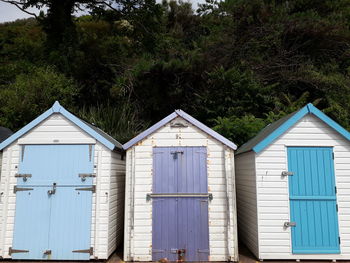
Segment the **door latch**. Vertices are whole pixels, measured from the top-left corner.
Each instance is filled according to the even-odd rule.
[[[284,176],[292,176],[293,174],[293,172],[286,171],[282,171],[281,175]]]
[[[172,151],[171,154],[173,155],[173,159],[177,159],[178,158],[178,154],[182,154],[185,152],[181,151]]]
[[[48,190],[48,195],[52,195],[56,193],[56,185],[58,184],[54,183],[53,182],[52,189],[50,190]]]
[[[31,178],[32,176],[32,174],[24,174],[16,173],[15,176],[17,178],[23,178],[23,181],[26,182],[27,180],[27,178]]]
[[[45,255],[51,255],[52,253],[52,251],[50,250],[46,250],[42,253]]]
[[[296,222],[284,222],[284,227],[287,227],[285,228],[290,227],[295,227],[296,226]]]

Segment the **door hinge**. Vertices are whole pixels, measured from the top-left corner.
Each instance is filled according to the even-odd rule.
[[[341,240],[339,236],[338,238],[339,244],[341,244]]]
[[[89,145],[89,160],[91,163],[92,157],[92,145]]]
[[[337,194],[337,187],[335,185],[335,194]]]
[[[334,152],[332,152],[332,158],[334,161]]]
[[[336,210],[338,213],[338,204],[336,204]]]
[[[77,188],[74,190],[85,191],[92,191],[94,194],[96,191],[96,187],[94,184],[94,186],[83,188]]]
[[[74,250],[71,252],[76,253],[90,253],[88,254],[93,255],[93,247],[88,248],[90,249],[80,250]]]
[[[15,253],[27,253],[30,251],[28,250],[22,250],[16,249],[12,249],[12,247],[9,247],[9,251],[8,254],[11,255]]]
[[[17,178],[23,178],[23,181],[27,181],[27,178],[31,178],[32,176],[32,174],[24,174],[16,173],[15,176]]]
[[[13,192],[15,193],[19,191],[29,191],[34,189],[32,188],[25,188],[14,186],[14,188]]]

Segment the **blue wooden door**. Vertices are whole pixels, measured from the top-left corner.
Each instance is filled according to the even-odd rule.
[[[79,177],[79,174],[93,174],[93,147],[88,145],[29,145],[24,147],[21,158],[19,169],[19,175],[28,175],[32,177],[19,177],[17,182],[15,223],[13,249],[12,257],[18,259],[36,259],[77,260],[90,258],[90,240],[92,205],[92,177]]]
[[[26,178],[20,177],[17,180],[17,185],[23,186],[25,185],[38,186],[42,185],[44,186],[51,185],[55,182],[58,186],[69,185],[92,185],[92,177],[82,177],[79,175],[92,173],[93,169],[93,157],[94,145],[25,145],[21,147],[19,172],[19,176],[27,174],[31,176]]]
[[[29,188],[26,190],[16,192],[16,204],[13,241],[12,249],[19,250],[11,255],[13,259],[47,259],[47,256],[43,252],[49,248],[49,236],[48,236],[50,225],[50,200],[47,194],[49,187],[35,187]]]
[[[55,195],[52,196],[52,203],[50,223],[49,242],[49,247],[52,252],[51,259],[60,260],[87,260],[91,257],[88,251],[90,247],[91,215],[92,215],[92,192],[84,190],[75,190],[78,189],[83,189],[87,187],[79,187],[57,187]],[[84,251],[82,253],[78,252],[82,250]]]
[[[177,253],[180,249],[185,251],[185,261],[207,261],[209,256],[209,239],[208,216],[208,197],[193,197],[190,195],[203,194],[208,193],[208,189],[206,165],[206,147],[158,147],[153,150],[154,156],[153,194],[165,195],[153,198],[153,235],[152,240],[153,256],[153,260],[158,260],[162,258],[167,258],[172,261],[179,259]],[[163,197],[168,194],[175,194],[175,197]],[[178,194],[186,194],[180,198]]]
[[[331,254],[340,253],[339,242],[338,218],[337,209],[336,192],[333,157],[333,149],[330,147],[288,147],[288,163],[289,171],[293,173],[289,178],[290,211],[291,221],[297,223],[292,228],[292,252],[296,254]]]

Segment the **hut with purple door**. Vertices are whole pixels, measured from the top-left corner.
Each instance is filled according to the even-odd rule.
[[[234,152],[236,145],[181,110],[176,111],[126,143],[123,147],[126,151],[126,180],[124,244],[124,261],[156,261],[165,258],[171,261],[179,260],[194,261],[238,261],[238,251],[236,213],[236,204],[234,162]]]

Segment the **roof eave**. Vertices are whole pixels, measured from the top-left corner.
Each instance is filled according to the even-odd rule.
[[[87,133],[105,146],[112,151],[117,147],[115,145],[103,137],[91,128],[78,118],[61,106],[57,100],[50,109],[49,109],[15,133],[5,140],[0,144],[0,150],[2,150],[8,146],[16,140],[28,132],[50,116],[55,113],[59,113],[61,114],[76,125]]]

